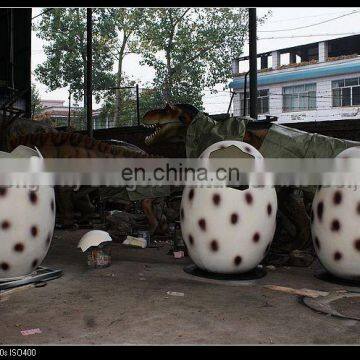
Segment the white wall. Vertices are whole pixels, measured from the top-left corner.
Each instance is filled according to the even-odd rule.
[[[332,107],[332,99],[331,82],[335,80],[360,77],[360,72],[348,75],[342,75],[303,81],[291,82],[259,87],[259,89],[269,89],[269,111],[268,115],[277,116],[279,123],[310,121],[323,121],[347,119],[360,119],[360,106],[354,107]],[[282,87],[287,86],[298,85],[316,82],[317,102],[317,110],[289,112],[282,113]],[[237,116],[242,115],[240,112],[240,96],[236,94],[233,101],[233,107],[234,115]],[[266,115],[259,115],[258,119],[264,119]]]

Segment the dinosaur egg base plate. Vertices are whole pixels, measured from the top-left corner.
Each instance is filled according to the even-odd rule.
[[[200,268],[193,264],[191,265],[185,266],[183,270],[187,273],[194,276],[205,278],[213,280],[226,281],[249,281],[259,279],[266,275],[266,269],[262,266],[258,265],[253,269],[245,273],[225,274],[221,274],[215,273],[200,269]]]

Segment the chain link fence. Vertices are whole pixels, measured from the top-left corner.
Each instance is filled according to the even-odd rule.
[[[141,125],[141,120],[143,116],[147,111],[164,105],[158,93],[155,89],[141,88],[137,85],[108,89],[104,90],[105,94],[102,102],[98,108],[94,109],[92,114],[94,130],[99,129],[119,127],[131,127]],[[71,93],[68,100],[41,100],[41,109],[33,117],[34,120],[45,120],[50,122],[53,127],[68,127],[78,131],[82,130],[86,130],[86,110],[80,106],[69,106],[69,99],[71,105]]]

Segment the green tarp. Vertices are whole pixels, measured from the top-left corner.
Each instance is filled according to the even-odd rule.
[[[277,124],[272,124],[259,150],[265,158],[333,158],[345,149],[355,146],[360,146],[359,142],[345,140],[324,136],[319,134],[309,133]],[[187,132],[186,145],[186,151],[187,157],[198,157],[207,147],[216,142],[226,140],[235,140],[242,141],[245,133],[247,124],[254,119],[243,117],[230,117],[223,121],[216,121],[203,113],[199,113],[189,127]],[[316,192],[316,186],[309,186],[298,188],[312,195]]]
[[[294,157],[303,158],[333,158],[342,151],[350,147],[356,146],[360,146],[359,142],[344,140],[306,132],[276,124],[272,124],[262,144],[260,151],[264,157],[285,158]],[[240,117],[230,117],[223,121],[216,121],[203,113],[199,113],[189,127],[187,132],[186,143],[186,151],[187,157],[198,157],[207,147],[216,142],[224,140],[237,140],[242,141],[248,123],[254,120],[250,118]]]
[[[264,157],[271,158],[333,158],[347,148],[355,146],[360,146],[360,143],[356,142],[329,137],[313,133],[309,133],[277,124],[273,124],[270,128],[267,135],[264,140],[260,149],[259,150]]]
[[[214,143],[224,140],[242,140],[245,133],[246,125],[248,122],[253,120],[249,118],[230,117],[222,121],[216,121],[203,113],[199,112],[190,125],[187,131],[186,140],[186,154],[188,158],[195,158],[199,157],[202,151]]]

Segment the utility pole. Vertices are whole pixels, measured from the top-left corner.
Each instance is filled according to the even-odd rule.
[[[68,98],[69,102],[68,109],[68,130],[70,130],[71,124],[71,91],[69,88],[69,94]]]
[[[257,35],[256,12],[256,8],[249,8],[249,52],[250,74],[250,117],[257,120]]]
[[[140,114],[139,93],[139,86],[140,85],[136,84],[136,103],[137,119],[137,124],[139,127],[140,123]]]
[[[86,93],[87,99],[87,107],[86,111],[87,117],[87,131],[89,136],[93,138],[93,131],[92,108],[92,8],[87,8],[87,74],[86,79],[87,95]]]

